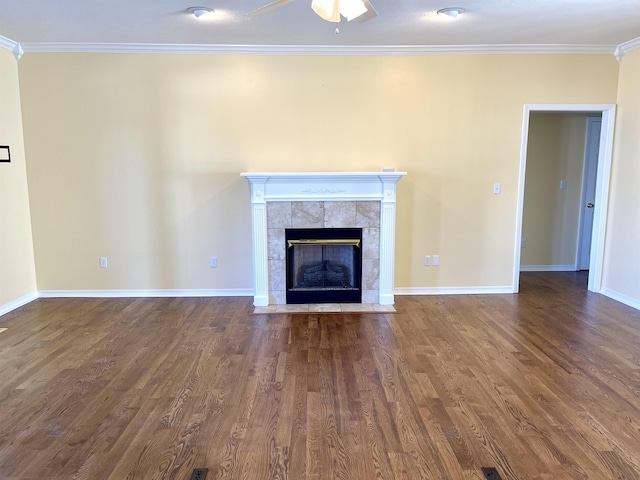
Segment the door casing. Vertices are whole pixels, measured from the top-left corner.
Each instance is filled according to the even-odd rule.
[[[560,112],[567,113],[602,112],[602,122],[596,179],[596,190],[593,227],[591,243],[591,254],[589,270],[588,290],[595,292],[600,292],[602,287],[602,279],[605,235],[607,216],[613,146],[614,127],[616,108],[616,104],[524,104],[523,116],[517,204],[514,250],[513,281],[513,293],[518,293],[519,286],[523,210],[529,126],[530,112]]]

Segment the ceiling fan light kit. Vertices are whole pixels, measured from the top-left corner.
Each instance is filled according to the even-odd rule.
[[[357,18],[367,12],[367,8],[362,1],[358,0],[336,0],[336,3],[339,3],[340,7],[340,11],[341,15],[345,17],[349,22],[353,19]]]
[[[313,0],[311,5],[314,12],[324,20],[336,23],[340,22],[340,15],[344,16],[349,21],[362,15],[369,10],[361,0]]]
[[[465,9],[460,7],[446,7],[448,8],[444,8],[437,11],[437,14],[445,16],[452,18],[456,18],[460,15],[465,12]]]
[[[214,12],[214,10],[210,8],[206,7],[191,7],[186,10],[190,13],[193,14],[196,18],[200,18],[204,16],[208,15]]]

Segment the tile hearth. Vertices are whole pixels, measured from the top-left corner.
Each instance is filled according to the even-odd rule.
[[[266,314],[289,313],[396,313],[396,309],[391,305],[370,304],[364,303],[359,304],[353,303],[337,304],[327,303],[321,304],[295,304],[271,305],[262,307],[258,306],[254,307],[253,314]]]

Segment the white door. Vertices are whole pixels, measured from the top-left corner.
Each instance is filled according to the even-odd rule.
[[[595,205],[595,198],[598,158],[600,141],[601,123],[601,117],[588,117],[587,122],[585,160],[583,172],[582,200],[580,216],[580,229],[578,243],[578,260],[577,264],[578,270],[589,270],[590,256]]]

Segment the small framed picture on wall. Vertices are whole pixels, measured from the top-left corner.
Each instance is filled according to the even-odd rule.
[[[10,149],[8,145],[0,145],[0,162],[9,162],[11,161],[10,154]]]

